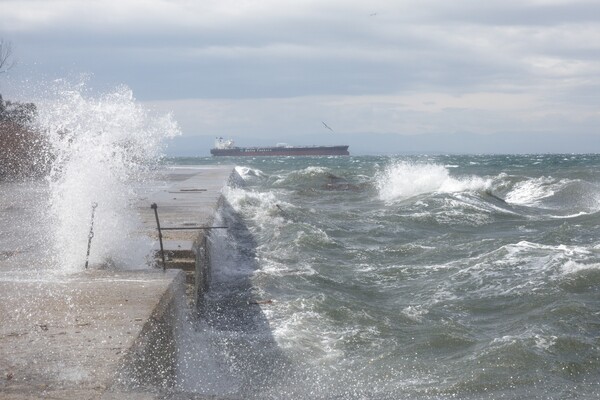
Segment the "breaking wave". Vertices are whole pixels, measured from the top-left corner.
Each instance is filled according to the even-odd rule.
[[[453,193],[467,191],[480,191],[489,190],[492,181],[475,176],[460,178],[452,177],[446,167],[436,164],[417,164],[406,162],[398,162],[389,166],[376,177],[376,183],[379,193],[380,199],[386,201],[394,201],[401,200],[429,193]]]
[[[510,203],[522,205],[540,205],[542,200],[553,196],[565,182],[555,180],[549,177],[541,177],[539,178],[531,179],[517,183],[511,191],[506,196],[505,200]]]
[[[60,81],[54,90],[53,97],[39,102],[38,129],[48,137],[50,157],[53,161],[48,179],[51,191],[50,208],[53,219],[51,239],[57,264],[64,270],[80,270],[84,265],[92,212],[94,213],[94,250],[90,256],[91,264],[127,264],[144,265],[143,255],[147,254],[150,244],[146,246],[132,246],[130,242],[139,226],[136,212],[132,212],[135,184],[148,179],[153,167],[161,158],[165,139],[179,134],[179,128],[170,115],[153,116],[136,101],[131,90],[124,86],[102,95],[90,95],[85,85],[70,85]]]

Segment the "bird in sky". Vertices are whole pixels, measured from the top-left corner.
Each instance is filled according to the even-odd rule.
[[[324,122],[322,120],[322,124],[325,125],[323,126],[333,132],[335,131]]]

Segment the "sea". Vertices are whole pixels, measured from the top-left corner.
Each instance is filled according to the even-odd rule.
[[[15,280],[66,279],[83,268],[92,225],[94,245],[89,264],[115,268],[144,267],[153,244],[138,240],[140,229],[131,210],[144,191],[162,186],[152,175],[164,167],[193,168],[217,164],[232,166],[239,178],[223,192],[224,200],[214,223],[229,228],[213,230],[210,238],[211,280],[197,313],[190,309],[180,329],[176,383],[166,399],[600,399],[600,155],[420,155],[230,158],[226,157],[162,158],[164,143],[181,132],[171,116],[157,116],[140,106],[127,86],[97,96],[80,85],[60,84],[43,95],[55,97],[37,101],[39,132],[46,132],[52,166],[46,178],[21,182],[0,182],[0,277]]]
[[[213,235],[213,276],[202,319],[194,332],[210,350],[208,379],[191,374],[181,384],[199,392],[213,384],[212,394],[245,398],[284,399],[600,399],[600,155],[441,155],[260,158],[175,158],[168,161],[174,165],[233,164],[242,182],[227,189],[219,218],[231,228]]]

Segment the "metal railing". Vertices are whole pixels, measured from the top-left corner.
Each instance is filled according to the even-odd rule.
[[[85,267],[87,270],[89,263],[89,259],[91,248],[92,238],[93,240],[94,234],[94,229],[93,231],[94,224],[95,210],[98,205],[95,201],[92,205],[91,221],[89,234],[88,237],[87,253],[86,254]]]
[[[221,226],[199,227],[161,227],[159,218],[158,213],[158,206],[156,203],[152,203],[150,207],[154,210],[157,227],[161,255],[163,271],[166,271],[166,264],[164,248],[163,244],[163,240],[162,231],[169,230],[200,230],[223,229],[228,229],[228,226]]]

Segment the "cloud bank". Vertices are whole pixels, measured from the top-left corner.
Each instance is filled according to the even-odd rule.
[[[323,133],[321,121],[334,125],[342,143],[345,134],[434,135],[469,133],[484,135],[563,135],[566,144],[572,134],[599,139],[600,113],[600,4],[596,1],[527,0],[453,1],[317,1],[165,0],[72,1],[68,0],[1,0],[0,5],[0,36],[13,42],[21,61],[9,79],[14,82],[35,75],[53,78],[80,72],[93,73],[93,83],[101,87],[126,83],[140,100],[161,110],[172,110],[187,135],[224,135],[300,142],[303,135]],[[590,151],[600,151],[600,144],[593,144]]]

